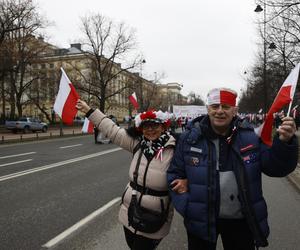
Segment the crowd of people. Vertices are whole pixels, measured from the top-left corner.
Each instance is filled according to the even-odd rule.
[[[225,250],[253,250],[258,247],[267,247],[269,231],[266,201],[263,196],[262,179],[262,174],[274,177],[282,177],[287,175],[295,169],[298,161],[298,141],[295,135],[296,125],[293,117],[280,116],[280,126],[276,127],[276,132],[271,146],[265,145],[254,131],[251,119],[247,115],[240,117],[236,103],[237,93],[229,88],[216,88],[209,92],[207,98],[207,114],[194,118],[181,117],[177,118],[161,111],[146,111],[139,114],[134,118],[134,125],[128,128],[121,128],[111,119],[97,109],[90,108],[83,100],[78,100],[76,107],[94,124],[96,128],[114,143],[131,152],[133,156],[129,168],[129,180],[123,194],[119,212],[119,221],[123,225],[125,238],[129,248],[136,250],[154,250],[169,232],[173,215],[174,207],[183,217],[188,239],[188,250],[215,250],[218,236],[220,235]],[[182,133],[175,135],[176,128],[181,128]]]

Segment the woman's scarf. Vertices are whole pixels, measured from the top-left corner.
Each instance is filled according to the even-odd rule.
[[[164,146],[169,139],[170,138],[169,134],[165,132],[166,133],[161,134],[161,136],[157,139],[153,141],[150,140],[142,136],[141,144],[141,148],[144,154],[148,161],[151,161],[156,154],[160,152],[160,154],[162,154],[162,149],[163,151]],[[161,157],[163,155],[159,156]]]

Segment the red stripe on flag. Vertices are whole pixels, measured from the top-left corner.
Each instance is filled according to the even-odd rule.
[[[279,111],[284,106],[290,103],[291,100],[290,95],[292,85],[288,85],[286,86],[282,86],[277,95],[269,111],[268,112],[262,128],[261,134],[261,138],[264,143],[270,146],[272,145],[272,129],[274,117],[273,116],[274,113]]]
[[[90,121],[88,125],[88,129],[87,132],[89,133],[93,133],[94,131],[94,126],[92,122]]]
[[[137,109],[139,108],[139,105],[137,101],[134,96],[135,95],[130,95],[129,98],[130,101],[136,110]]]
[[[77,101],[79,98],[79,96],[74,87],[70,82],[69,84],[71,90],[67,98],[63,108],[62,115],[62,119],[64,123],[68,125],[72,125],[74,118],[75,117],[77,112],[76,105]]]
[[[221,90],[220,93],[220,103],[223,104],[228,104],[232,106],[236,106],[236,96],[232,93],[228,91],[225,91]]]

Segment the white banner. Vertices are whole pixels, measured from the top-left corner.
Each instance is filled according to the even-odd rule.
[[[173,105],[173,113],[174,113],[176,117],[188,117],[186,116],[193,118],[198,117],[198,116],[207,114],[207,111],[206,106],[187,105],[186,105]]]

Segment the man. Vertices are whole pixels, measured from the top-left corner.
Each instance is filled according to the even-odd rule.
[[[194,119],[188,129],[180,136],[173,159],[168,171],[168,182],[171,188],[171,195],[174,206],[183,217],[188,237],[188,250],[215,250],[218,235],[221,235],[224,250],[253,250],[257,247],[264,247],[268,245],[267,238],[269,234],[269,229],[267,221],[267,206],[262,194],[262,173],[275,177],[282,177],[292,172],[296,167],[298,158],[298,145],[295,133],[295,124],[292,118],[288,117],[282,118],[282,125],[278,128],[271,147],[266,146],[255,133],[252,127],[237,117],[236,99],[237,95],[235,91],[225,88],[219,88],[209,91],[207,99],[207,107],[208,115]]]

